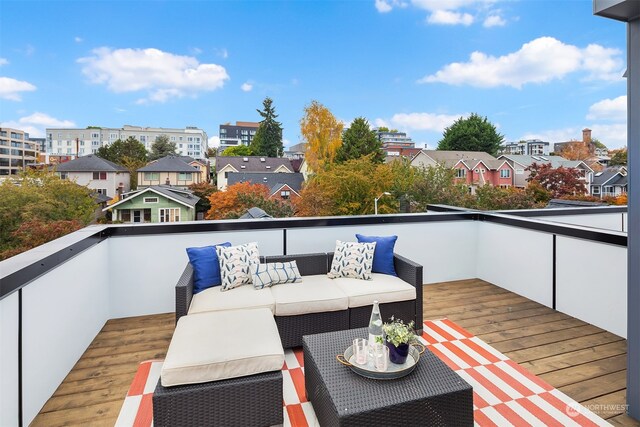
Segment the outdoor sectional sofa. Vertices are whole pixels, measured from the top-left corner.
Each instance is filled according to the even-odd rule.
[[[379,300],[382,317],[385,321],[392,315],[407,322],[414,321],[418,330],[422,330],[423,310],[422,283],[424,267],[406,258],[394,253],[394,266],[398,277],[374,273],[371,281],[347,278],[329,279],[327,275],[333,259],[333,253],[305,254],[261,257],[261,262],[285,262],[295,260],[302,277],[302,282],[275,286],[258,290],[249,285],[227,291],[221,292],[219,287],[210,288],[197,294],[193,295],[193,269],[189,263],[185,269],[176,286],[176,321],[184,315],[203,312],[267,307],[273,311],[283,347],[290,348],[302,345],[302,336],[313,334],[368,326],[374,300]]]
[[[217,425],[234,426],[283,424],[282,403],[284,348],[301,346],[304,335],[357,328],[368,326],[373,301],[379,301],[383,319],[394,316],[408,322],[414,320],[419,331],[422,324],[422,266],[396,254],[393,259],[397,276],[374,273],[372,280],[327,277],[333,258],[332,253],[261,257],[261,262],[285,262],[295,260],[302,278],[302,282],[281,284],[258,290],[250,284],[224,291],[218,286],[193,294],[193,268],[188,264],[176,285],[176,328],[153,397],[154,426],[197,425]]]

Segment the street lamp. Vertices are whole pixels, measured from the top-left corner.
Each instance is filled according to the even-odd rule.
[[[378,200],[384,196],[389,196],[392,194],[388,192],[383,192],[382,194],[374,199],[374,207],[375,215],[378,215]]]

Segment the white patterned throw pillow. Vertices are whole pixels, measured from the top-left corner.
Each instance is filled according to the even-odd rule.
[[[221,276],[221,291],[226,291],[242,285],[249,284],[252,282],[251,271],[251,266],[260,263],[257,243],[254,242],[242,245],[227,247],[216,246],[216,251],[219,259]]]
[[[372,274],[373,256],[376,244],[375,242],[369,243],[344,242],[337,240],[333,259],[328,277],[332,279],[342,277],[354,278],[368,280],[372,280]]]
[[[295,283],[300,282],[302,279],[295,260],[287,262],[280,262],[261,264],[253,264],[251,267],[252,281],[255,289],[262,289],[276,284]]]

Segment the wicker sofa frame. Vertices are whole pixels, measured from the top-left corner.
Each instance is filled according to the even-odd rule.
[[[368,326],[372,305],[345,310],[289,316],[274,316],[277,325],[283,347],[290,348],[302,345],[302,336],[319,333],[350,329]],[[394,265],[399,278],[416,288],[416,299],[412,300],[380,304],[382,318],[386,319],[393,315],[406,321],[414,320],[418,333],[421,333],[423,317],[423,267],[406,258],[394,253]],[[325,274],[329,271],[333,257],[333,253],[308,254],[273,256],[263,257],[264,262],[283,262],[296,260],[298,268],[302,276]],[[176,321],[187,313],[193,297],[193,268],[188,263],[175,288],[176,296]]]

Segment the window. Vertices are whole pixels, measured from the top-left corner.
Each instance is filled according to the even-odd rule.
[[[280,192],[281,197],[284,199],[289,199],[290,197],[290,191],[284,190]]]
[[[59,174],[61,179],[68,179],[68,173],[66,172],[60,172]]]
[[[604,186],[604,193],[610,193],[610,194],[614,193],[614,187],[612,186]]]
[[[158,172],[145,172],[144,175],[144,180],[147,181],[159,181],[160,177]]]
[[[501,184],[499,187],[505,189],[510,187],[510,185]]]
[[[182,172],[178,174],[178,180],[181,181],[188,181],[192,180],[192,173],[190,172]]]
[[[457,169],[456,172],[456,178],[465,178],[466,176],[466,169]]]
[[[121,210],[120,213],[121,221],[126,222],[130,222],[131,220],[131,211],[129,210]]]
[[[106,197],[107,193],[107,189],[96,189],[96,191],[98,194],[105,195]]]
[[[94,146],[98,146],[100,145],[100,141],[92,141],[92,145]]]
[[[596,195],[600,194],[600,187],[595,186],[593,187],[592,188],[592,192],[595,196]]]
[[[144,203],[158,203],[158,197],[145,197],[143,200]]]
[[[85,145],[85,141],[80,141],[80,146],[84,146]]]
[[[160,209],[159,210],[159,214],[160,222],[176,222],[180,221],[180,208],[162,208]]]
[[[228,176],[229,172],[225,172],[224,175],[225,179],[228,179]]]
[[[170,139],[170,141],[175,141],[175,136],[171,136]]]
[[[93,172],[93,180],[106,180],[107,178],[107,173],[105,172]]]
[[[510,170],[508,169],[504,169],[500,170],[500,178],[510,178]]]
[[[142,135],[140,135],[140,142],[146,142],[146,136]]]

